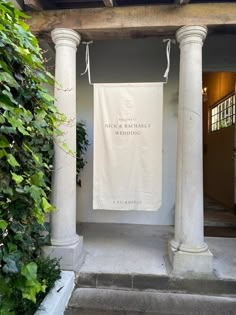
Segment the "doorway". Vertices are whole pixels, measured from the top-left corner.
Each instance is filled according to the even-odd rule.
[[[203,75],[203,150],[203,158],[204,198],[205,236],[236,237],[236,217],[234,209],[235,207],[235,163],[234,158],[235,136],[235,90],[236,72],[205,72]]]

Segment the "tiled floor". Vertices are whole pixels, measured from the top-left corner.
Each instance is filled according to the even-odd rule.
[[[232,227],[236,227],[236,215],[234,215],[233,210],[228,209],[224,207],[215,201],[212,200],[208,198],[204,198],[204,210],[205,226],[218,226],[225,227],[223,226]]]
[[[204,227],[205,234],[206,236],[219,237],[232,237],[236,238],[236,215],[234,215],[233,211],[223,207],[223,206],[216,202],[208,198],[205,198],[204,203],[204,223],[205,229]]]

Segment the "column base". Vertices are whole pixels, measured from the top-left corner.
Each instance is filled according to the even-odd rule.
[[[170,261],[172,266],[172,272],[171,272],[173,276],[178,276],[199,277],[213,274],[213,257],[212,253],[208,250],[207,251],[198,253],[184,252],[180,250],[176,250],[169,244],[168,250],[169,256]]]
[[[60,266],[62,270],[65,270],[78,271],[82,264],[84,260],[83,241],[83,237],[80,236],[78,240],[75,244],[66,246],[54,246],[56,245],[49,246],[45,246],[42,248],[44,257],[45,256],[50,256],[51,258],[55,258],[60,259]]]

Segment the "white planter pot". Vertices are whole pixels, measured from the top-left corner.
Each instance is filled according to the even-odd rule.
[[[75,284],[75,275],[73,271],[61,271],[61,279],[57,280],[55,284],[53,289],[49,292],[42,302],[39,308],[35,314],[33,315],[63,315],[68,302],[70,298],[74,288]]]

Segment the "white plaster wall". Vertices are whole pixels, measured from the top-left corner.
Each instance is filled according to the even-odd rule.
[[[88,85],[88,80],[86,76],[81,77],[80,74],[84,69],[84,64],[85,48],[83,44],[79,46],[77,56],[77,120],[85,120],[88,131],[90,143],[87,156],[87,164],[82,172],[82,187],[77,189],[77,222],[103,222],[141,224],[168,225],[173,224],[175,199],[176,152],[177,132],[178,77],[179,53],[178,45],[172,46],[171,57],[171,68],[168,82],[164,87],[163,130],[163,166],[162,189],[163,193],[162,202],[162,206],[159,211],[155,212],[129,211],[101,211],[92,209],[93,179],[93,87]],[[91,47],[91,69],[92,81],[97,83],[110,82],[148,82],[163,81],[163,75],[166,66],[165,45],[161,39],[138,39],[134,40],[96,41]],[[209,35],[205,43],[203,49],[203,71],[236,71],[236,35],[223,35],[217,36]]]
[[[77,94],[77,120],[85,120],[88,131],[90,144],[87,156],[87,164],[82,172],[82,187],[77,187],[77,221],[82,222],[104,222],[123,223],[146,224],[157,224],[164,225],[173,224],[173,220],[175,197],[175,175],[176,153],[176,140],[178,88],[178,49],[175,45],[171,51],[172,63],[168,84],[164,85],[163,138],[163,168],[162,187],[163,193],[162,202],[162,206],[159,211],[155,212],[141,211],[124,211],[92,210],[93,186],[93,87],[89,86],[87,76],[80,77],[80,73],[84,70],[84,60],[85,48],[82,44],[78,49]],[[105,82],[154,82],[163,81],[163,75],[166,67],[165,46],[161,39],[144,39],[140,40],[130,40],[100,41],[94,42],[90,49],[92,82],[100,83]]]

